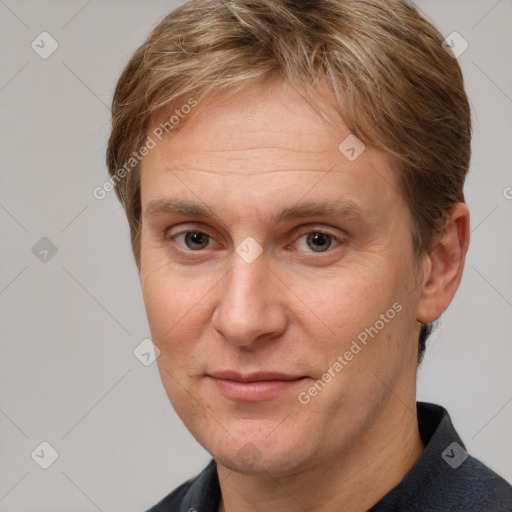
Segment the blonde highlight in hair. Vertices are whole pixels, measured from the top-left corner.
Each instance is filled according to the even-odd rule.
[[[463,186],[469,165],[471,129],[470,111],[459,64],[442,46],[442,36],[412,5],[402,0],[191,0],[173,11],[160,22],[130,60],[118,81],[112,104],[112,130],[107,149],[107,166],[112,177],[144,142],[150,121],[163,112],[193,97],[198,101],[223,91],[237,92],[259,86],[269,79],[281,79],[290,84],[326,117],[333,111],[340,115],[353,133],[363,141],[387,152],[394,160],[402,192],[411,213],[413,242],[417,255],[428,251],[436,234],[441,232],[451,208],[456,202],[464,201]],[[136,263],[140,266],[140,239],[141,213],[139,164],[121,180],[116,181],[116,192],[126,211]]]

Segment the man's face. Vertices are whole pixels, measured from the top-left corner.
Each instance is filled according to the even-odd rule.
[[[408,208],[398,192],[398,178],[385,154],[369,146],[358,156],[351,139],[337,148],[351,133],[342,121],[329,127],[297,93],[278,81],[250,95],[225,96],[222,101],[197,105],[195,115],[176,133],[171,132],[143,159],[141,194],[143,212],[140,279],[152,336],[161,353],[157,361],[164,387],[177,413],[194,436],[218,462],[234,470],[291,474],[333,457],[348,456],[371,437],[388,435],[382,431],[401,415],[415,416],[404,404],[414,403],[418,326],[415,313],[419,302],[418,271],[414,261]],[[171,206],[191,203],[211,214],[196,218],[193,209],[178,211]],[[318,211],[326,204],[338,204],[338,210]]]

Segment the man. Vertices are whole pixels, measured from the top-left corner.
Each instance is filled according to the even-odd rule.
[[[296,1],[276,0],[192,0],[167,16],[132,57],[118,83],[113,102],[113,126],[106,157],[112,182],[125,208],[153,341],[160,351],[158,366],[167,395],[184,424],[214,459],[203,472],[163,499],[152,511],[377,511],[512,510],[512,486],[468,454],[443,407],[416,402],[416,373],[431,326],[448,307],[460,283],[469,241],[469,215],[462,191],[470,157],[470,114],[459,65],[442,45],[442,36],[411,6],[403,1],[355,0]]]

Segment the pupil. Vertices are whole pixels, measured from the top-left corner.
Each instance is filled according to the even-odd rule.
[[[188,233],[187,235],[192,244],[198,245],[202,247],[205,245],[205,241],[206,239],[202,233],[196,232],[192,232],[194,233]]]
[[[330,245],[329,241],[328,240],[329,237],[321,233],[315,233],[311,235],[310,234],[310,239],[313,243],[313,247],[312,247],[316,252],[320,252],[320,251],[315,250],[319,248],[321,249],[323,248],[328,249]],[[321,243],[316,243],[319,242]]]

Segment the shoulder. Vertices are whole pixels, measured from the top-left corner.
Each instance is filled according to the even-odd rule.
[[[439,510],[443,503],[446,510],[454,511],[475,512],[479,511],[512,512],[512,486],[503,478],[478,459],[474,457],[467,452],[463,442],[455,430],[447,410],[440,406],[435,404],[418,403],[418,408],[420,424],[426,443],[426,450],[418,465],[421,469],[422,485],[418,485],[418,490],[429,490],[428,495],[423,496],[423,503],[435,504],[435,510]]]
[[[471,512],[478,512],[486,510],[497,512],[512,512],[512,486],[504,479],[480,461],[472,456],[468,456],[467,460],[459,467],[455,469],[456,475],[449,489],[446,489],[446,495],[457,503],[457,510]]]
[[[192,484],[195,480],[195,477],[182,484],[169,494],[165,497],[159,502],[148,510],[147,512],[179,512],[182,503],[185,496],[189,490]]]
[[[504,479],[476,458],[468,454],[463,442],[457,433],[445,408],[435,404],[417,402],[418,424],[425,449],[419,460],[402,481],[371,509],[372,512],[394,512],[398,511],[417,512],[481,512],[485,511],[502,512],[512,512],[512,486]]]
[[[468,456],[464,462],[450,474],[443,469],[443,465],[432,466],[422,474],[421,481],[417,480],[413,483],[409,477],[372,508],[370,512],[396,512],[400,511],[417,512],[512,512],[512,486],[501,477],[474,457]]]
[[[146,512],[189,512],[199,510],[203,512],[217,511],[220,498],[220,488],[218,480],[215,461],[212,459],[205,469],[197,476],[186,481],[178,487]]]

